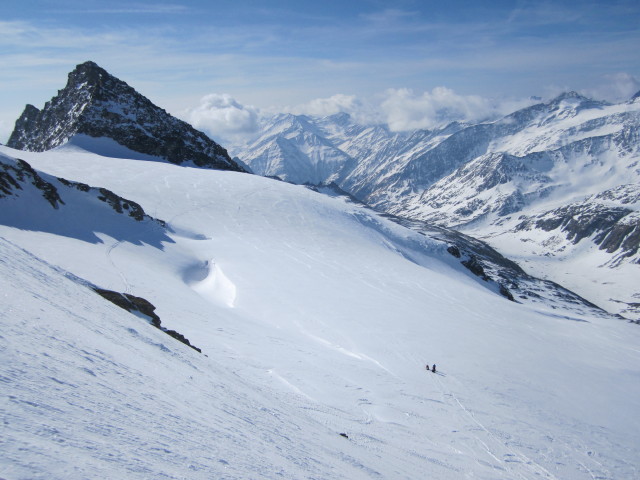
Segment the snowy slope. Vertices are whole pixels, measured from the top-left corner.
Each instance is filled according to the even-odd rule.
[[[97,229],[91,239],[44,229],[36,217],[17,228],[5,213],[18,202],[36,202],[29,194],[0,198],[0,278],[2,295],[0,367],[4,429],[0,447],[0,476],[7,478],[184,478],[269,479],[274,478],[603,479],[635,478],[640,467],[640,424],[637,412],[640,395],[640,328],[624,321],[511,303],[488,288],[446,252],[446,243],[434,241],[352,204],[293,185],[241,173],[183,168],[168,164],[103,157],[67,147],[43,153],[20,152],[0,146],[0,152],[56,176],[111,190],[168,224],[157,242],[143,239],[126,216],[96,210],[97,220],[108,217],[127,237]],[[202,355],[170,338],[143,320],[101,299],[87,284],[144,297],[155,305],[164,325],[184,334],[203,351]],[[57,211],[43,201],[48,216],[63,225],[75,222],[62,205]],[[424,371],[426,362],[437,362],[441,375]],[[69,209],[85,200],[66,198]]]
[[[607,310],[640,321],[640,258],[640,226],[637,197],[640,193],[640,136],[640,102],[639,97],[617,104],[596,101],[569,91],[549,101],[528,107],[491,122],[467,125],[455,123],[438,130],[392,134],[383,126],[359,126],[344,113],[322,118],[304,117],[328,142],[351,158],[327,179],[355,197],[380,210],[415,221],[422,221],[457,229],[488,242],[508,257],[519,261],[528,273],[560,283]],[[278,159],[279,168],[285,171],[289,164],[306,165],[299,156],[295,162],[284,152]],[[273,131],[270,142],[278,142],[278,131]],[[621,189],[627,192],[621,196],[616,193]],[[245,153],[251,155],[251,145]]]

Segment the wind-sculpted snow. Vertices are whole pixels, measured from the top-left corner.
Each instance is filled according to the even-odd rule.
[[[472,249],[457,257],[448,252],[454,240],[441,233],[427,235],[411,230],[345,198],[320,194],[304,187],[234,172],[188,169],[168,164],[106,158],[69,147],[42,153],[20,152],[36,171],[117,192],[168,223],[161,249],[145,243],[123,242],[100,232],[101,242],[0,224],[0,375],[3,434],[0,438],[0,477],[36,479],[153,478],[234,479],[318,478],[327,479],[416,478],[567,479],[578,480],[635,478],[640,465],[640,419],[636,414],[640,388],[639,327],[566,301],[514,303],[460,263]],[[168,329],[177,330],[202,350],[202,355],[162,333],[147,321],[103,300],[77,278],[105,289],[148,300]],[[54,210],[35,188],[33,207],[61,213],[72,203],[60,189],[65,204]],[[99,203],[131,229],[142,224]],[[436,363],[438,374],[424,368]],[[17,151],[0,147],[10,157]]]
[[[225,275],[219,265],[216,265],[215,260],[210,260],[198,265],[194,265],[186,269],[184,273],[185,282],[189,285],[202,296],[215,304],[219,304],[233,308],[236,298],[236,287]]]

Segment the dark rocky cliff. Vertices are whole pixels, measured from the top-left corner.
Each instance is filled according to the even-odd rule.
[[[113,76],[93,62],[86,62],[77,66],[69,75],[67,85],[41,109],[28,104],[17,122],[7,145],[13,148],[31,151],[45,151],[63,144],[76,135],[86,135],[92,137],[106,137],[131,150],[144,154],[159,157],[175,164],[238,171],[245,171],[228,154],[226,150],[202,133],[154,104],[127,84]]]

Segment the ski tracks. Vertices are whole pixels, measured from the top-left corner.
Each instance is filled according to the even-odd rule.
[[[124,293],[131,294],[131,286],[121,269],[118,268],[113,259],[112,252],[118,247],[122,244],[122,241],[116,241],[107,248],[105,252],[105,256],[109,262],[118,274],[120,277],[124,285]]]
[[[483,439],[477,434],[470,430],[469,431],[475,439],[484,449],[488,455],[498,463],[499,469],[503,470],[509,474],[511,479],[516,477],[526,480],[532,478],[520,471],[515,470],[508,464],[519,463],[527,468],[527,473],[532,474],[536,479],[543,478],[551,480],[559,480],[556,476],[534,461],[519,451],[515,450],[495,435],[483,424],[479,421],[476,417],[459,399],[453,392],[446,389],[440,377],[433,376],[444,399],[453,399],[454,403],[446,402],[462,411],[463,416],[471,420],[481,431],[485,433],[487,438]],[[497,448],[507,452],[501,455],[506,459],[499,458],[501,454],[496,452],[496,447],[491,447],[488,443],[493,443],[497,444]]]

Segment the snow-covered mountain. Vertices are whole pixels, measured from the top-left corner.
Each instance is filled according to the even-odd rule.
[[[481,241],[432,224],[376,212],[333,184],[310,188],[226,169],[183,168],[170,161],[139,161],[141,152],[120,142],[119,132],[139,128],[115,117],[97,140],[86,133],[60,135],[54,149],[38,152],[0,146],[0,368],[1,402],[0,477],[10,479],[248,479],[484,478],[489,479],[634,479],[640,468],[640,418],[636,415],[640,390],[640,327],[607,313],[560,286],[534,278]],[[381,127],[354,127],[347,116],[308,120],[303,134],[290,137],[295,148],[317,144],[329,151],[370,152],[371,165],[385,160],[372,145],[375,138],[392,150],[402,142],[406,159],[467,128],[457,124],[444,131],[396,135]],[[612,188],[592,201],[637,203],[633,188]],[[619,229],[601,241],[608,247],[629,251],[628,232]],[[521,218],[520,230],[550,226],[548,217]],[[59,109],[62,131],[78,103],[68,91],[69,112]],[[351,156],[329,179],[346,178]],[[59,131],[52,121],[48,132]]]
[[[628,183],[637,183],[640,178],[640,171],[637,167],[639,145],[640,104],[634,101],[616,105],[595,102],[575,94],[565,94],[546,104],[537,105],[511,115],[491,124],[469,127],[478,137],[477,145],[482,145],[481,151],[466,154],[464,163],[432,182],[427,188],[409,195],[391,209],[420,219],[443,222],[450,225],[464,225],[479,219],[490,222],[533,205],[558,199],[564,202],[579,199]],[[444,143],[461,144],[455,134]]]
[[[621,313],[630,318],[640,318],[640,223],[638,214],[640,191],[640,104],[637,99],[616,105],[595,102],[576,95],[564,95],[551,102],[517,113],[498,122],[519,125],[517,133],[493,137],[484,154],[475,157],[425,189],[406,196],[389,210],[397,214],[451,226],[488,241],[509,257],[526,264],[529,273],[553,279],[574,290],[609,311]]]
[[[316,184],[328,183],[335,173],[345,167],[351,160],[350,156],[333,143],[329,137],[329,133],[305,115],[279,114],[263,122],[263,128],[261,135],[240,152],[236,152],[245,163],[250,166],[252,171],[261,175],[278,177],[289,182],[301,184]]]
[[[254,175],[105,157],[70,145],[37,154],[0,147],[4,192],[0,202],[0,285],[2,291],[0,373],[3,389],[0,470],[4,478],[266,478],[436,478],[551,479],[634,478],[640,457],[637,414],[640,328],[570,301],[514,303],[460,263],[453,239],[415,232],[355,202]],[[97,288],[150,302],[165,328],[179,332],[202,350],[201,354],[155,328],[149,314],[132,307],[131,313],[94,293]],[[117,193],[122,212],[98,198],[102,190]],[[135,204],[144,210],[141,221],[128,214]],[[425,365],[436,362],[440,373],[425,372]]]
[[[509,257],[528,263],[525,267],[530,273],[564,283],[567,272],[572,277],[571,288],[612,312],[619,312],[631,318],[640,318],[640,292],[635,285],[640,284],[640,277],[637,272],[640,224],[637,219],[640,172],[638,165],[640,145],[640,101],[636,96],[629,101],[614,105],[589,99],[571,91],[551,100],[518,111],[495,121],[471,125],[453,123],[439,130],[392,134],[384,126],[366,127],[355,125],[346,114],[323,118],[305,117],[307,123],[324,132],[340,132],[325,135],[325,140],[351,158],[326,178],[351,195],[380,210],[402,217],[455,228],[488,241]],[[565,271],[532,260],[540,256],[563,259],[578,256],[595,268]],[[285,155],[278,161],[284,172],[289,164]]]
[[[138,158],[153,160],[163,159],[175,164],[242,171],[242,167],[232,160],[225,149],[186,123],[174,117],[155,105],[124,82],[114,77],[91,61],[78,65],[69,75],[67,85],[40,110],[32,105],[27,105],[6,145],[17,149],[35,151],[45,151],[69,142],[77,144],[86,149],[97,150],[112,156],[131,156],[131,151],[139,153]]]

